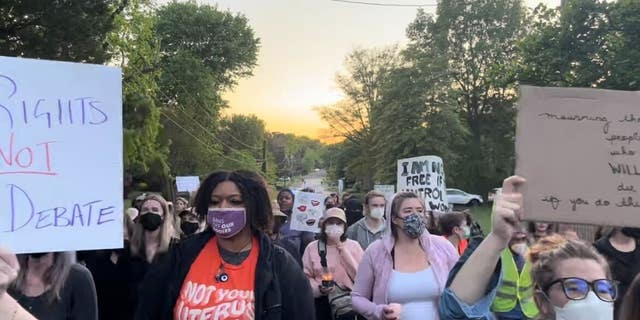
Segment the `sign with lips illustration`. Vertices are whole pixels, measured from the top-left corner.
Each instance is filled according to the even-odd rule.
[[[325,195],[321,194],[304,192],[298,192],[296,195],[292,213],[291,230],[305,231],[317,233],[320,231],[318,224],[324,212],[325,208],[323,202]]]

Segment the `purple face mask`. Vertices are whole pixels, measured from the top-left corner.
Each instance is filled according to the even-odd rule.
[[[238,234],[246,225],[246,212],[244,208],[208,208],[207,221],[216,235],[222,238],[230,238]]]

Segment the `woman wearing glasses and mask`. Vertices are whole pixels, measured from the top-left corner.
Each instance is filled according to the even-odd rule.
[[[550,320],[582,320],[586,319],[613,320],[614,301],[618,298],[616,282],[612,280],[607,263],[591,246],[578,240],[569,240],[557,234],[543,238],[531,248],[528,256],[532,265],[531,274],[535,303],[540,312],[539,319]],[[439,308],[441,317],[448,319],[495,319],[490,310],[491,303],[494,299],[500,276],[500,257],[520,222],[524,217],[522,210],[522,194],[517,190],[526,182],[523,178],[515,176],[504,180],[503,191],[494,203],[492,231],[480,245],[467,257],[466,253],[452,271],[446,289],[440,300]]]
[[[236,319],[276,320],[285,319],[315,319],[311,287],[300,267],[284,249],[273,245],[267,234],[271,225],[272,209],[265,181],[256,173],[245,171],[221,171],[213,173],[203,181],[195,198],[196,213],[207,220],[209,230],[194,235],[183,241],[171,250],[168,257],[157,264],[150,271],[142,287],[136,320]]]

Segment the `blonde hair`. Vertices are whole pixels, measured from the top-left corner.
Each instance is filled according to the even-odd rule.
[[[45,272],[42,280],[46,288],[51,288],[46,291],[46,301],[51,304],[57,301],[61,300],[61,292],[67,280],[71,267],[74,263],[74,252],[53,252],[53,263]],[[17,256],[20,266],[20,270],[16,279],[12,286],[22,293],[26,283],[26,276],[28,272],[29,264],[28,266],[29,256],[25,254]]]
[[[167,252],[172,240],[176,235],[174,227],[174,216],[170,211],[166,200],[161,196],[157,194],[148,194],[141,204],[141,208],[147,201],[154,200],[160,202],[163,212],[163,222],[160,228],[159,237],[159,246],[156,255]],[[133,229],[133,233],[130,238],[131,255],[139,257],[144,257],[145,253],[144,249],[146,245],[145,242],[145,230],[141,223],[136,223]]]
[[[529,249],[528,258],[532,264],[531,273],[533,284],[536,289],[536,295],[547,294],[542,292],[554,280],[554,275],[558,264],[562,261],[573,258],[592,260],[600,264],[603,268],[607,277],[611,277],[608,265],[605,259],[590,245],[580,240],[568,239],[558,234],[554,234],[541,239]],[[549,309],[546,314],[544,308],[540,308],[540,311],[543,316],[548,316]],[[535,299],[539,304],[543,299]]]

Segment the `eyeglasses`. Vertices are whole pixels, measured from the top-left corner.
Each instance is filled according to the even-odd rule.
[[[569,300],[581,300],[586,298],[590,290],[592,290],[600,300],[607,302],[612,302],[617,299],[618,293],[617,281],[607,280],[609,279],[600,279],[590,282],[582,278],[571,277],[561,278],[553,281],[542,289],[546,294],[551,287],[557,283],[561,283],[562,288],[565,295]]]

